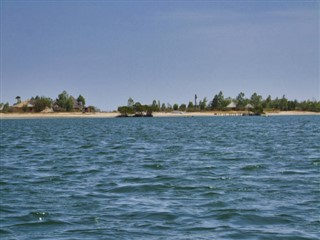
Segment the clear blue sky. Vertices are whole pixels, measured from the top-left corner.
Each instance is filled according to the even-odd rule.
[[[254,91],[266,97],[269,93],[273,98],[285,96],[290,99],[307,100],[320,100],[319,65],[319,1],[313,1],[130,1],[29,1],[1,0],[1,102],[14,103],[17,95],[25,99],[38,95],[54,98],[64,90],[76,97],[81,94],[87,99],[87,103],[98,107],[103,110],[114,110],[120,105],[126,105],[128,97],[146,104],[151,104],[153,99],[166,103],[188,103],[197,93],[199,100],[206,96],[210,101],[221,89],[225,96],[236,97],[242,90],[248,98]]]

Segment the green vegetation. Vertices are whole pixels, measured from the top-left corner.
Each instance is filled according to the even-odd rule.
[[[9,103],[0,103],[0,112],[6,113],[10,112],[10,108]]]
[[[138,117],[139,116],[152,116],[152,112],[156,111],[160,111],[159,104],[154,100],[152,104],[150,105],[143,105],[139,102],[136,102],[136,104],[132,98],[130,98],[129,97],[127,106],[122,106],[118,107],[118,112],[120,112],[122,117],[123,116],[126,117],[126,116],[133,115]]]
[[[314,101],[308,100],[300,102],[296,100],[288,100],[284,95],[280,98],[273,99],[270,95],[264,100],[262,96],[255,92],[248,99],[242,91],[234,98],[229,97],[225,98],[223,93],[221,90],[219,93],[214,95],[213,99],[209,102],[205,96],[197,105],[198,96],[196,94],[194,98],[194,104],[192,100],[187,104],[183,103],[181,104],[175,103],[172,105],[169,103],[162,103],[160,108],[160,101],[153,100],[152,105],[143,105],[140,103],[134,103],[133,99],[129,97],[127,106],[121,106],[117,109],[122,115],[139,114],[146,112],[150,113],[157,112],[186,111],[190,112],[199,111],[224,111],[231,110],[251,112],[255,114],[262,114],[266,111],[303,111],[320,112],[320,101]],[[228,107],[229,103],[234,103],[235,107]]]
[[[187,111],[187,112],[224,111],[232,110],[239,111],[248,112],[256,114],[260,114],[271,111],[303,111],[320,112],[320,101],[312,100],[299,101],[287,99],[284,94],[281,98],[276,97],[273,100],[270,94],[265,100],[262,96],[255,92],[248,99],[242,91],[234,98],[228,97],[226,98],[221,90],[220,92],[214,95],[210,102],[206,96],[198,102],[198,97],[195,93],[194,99],[189,101],[188,104],[184,103],[179,104],[175,102],[172,106],[170,103],[159,103],[161,102],[154,99],[150,105],[134,101],[131,97],[129,98],[126,106],[119,106],[118,111],[124,116],[132,115],[141,116],[151,116],[153,112]],[[51,109],[56,112],[91,112],[100,111],[99,109],[93,106],[85,106],[86,102],[85,98],[80,94],[77,99],[70,95],[66,91],[62,91],[54,101],[50,98],[43,96],[32,97],[30,100],[22,101],[20,96],[16,96],[16,102],[13,106],[9,106],[9,103],[0,103],[0,112],[6,113],[11,112],[41,112],[47,108]]]
[[[44,96],[40,97],[37,96],[34,101],[34,111],[36,112],[40,112],[44,110],[46,108],[51,108],[53,102],[51,98],[43,97]]]
[[[221,90],[219,93],[215,95],[211,103],[211,110],[222,110],[230,103],[228,102],[224,99],[224,96]]]
[[[86,102],[84,97],[81,95],[79,95],[77,99],[78,104],[82,106],[85,106]]]
[[[57,111],[70,112],[73,110],[73,101],[71,97],[70,97],[66,91],[64,91],[60,94],[59,94],[57,99],[56,100],[56,105],[59,107],[56,107],[56,109]]]
[[[0,103],[0,112],[6,113],[9,112],[41,112],[47,108],[56,112],[91,112],[100,111],[99,109],[93,106],[85,106],[86,102],[85,98],[80,94],[77,99],[70,95],[65,91],[59,94],[57,99],[54,101],[50,98],[44,96],[38,97],[40,96],[33,97],[29,100],[21,101],[21,97],[19,96],[16,97],[16,103],[10,107],[9,103],[3,104],[5,103]]]

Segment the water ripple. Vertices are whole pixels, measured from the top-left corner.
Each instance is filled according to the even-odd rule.
[[[319,176],[320,154],[318,142],[320,130],[319,117],[306,117],[232,118],[161,118],[139,119],[55,119],[1,120],[1,126],[0,211],[0,236],[2,240],[20,239],[227,239],[320,239],[320,203]]]

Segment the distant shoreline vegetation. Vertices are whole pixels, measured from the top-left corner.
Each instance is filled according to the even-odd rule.
[[[93,106],[86,106],[86,99],[80,94],[77,99],[70,95],[65,91],[61,92],[55,100],[48,97],[42,96],[40,97],[38,96],[22,101],[20,96],[16,96],[16,103],[11,106],[7,103],[0,103],[0,112],[7,113],[30,113],[35,112],[33,113],[46,112],[95,112],[100,110]]]
[[[189,112],[224,111],[245,111],[257,115],[263,114],[266,111],[301,111],[320,112],[320,101],[316,101],[304,100],[306,101],[289,100],[283,95],[281,99],[277,97],[273,100],[270,94],[265,100],[260,94],[253,93],[250,98],[246,98],[243,92],[239,93],[236,98],[229,97],[225,98],[223,93],[221,90],[218,94],[214,95],[213,99],[209,101],[207,97],[204,98],[198,101],[197,95],[194,96],[194,101],[189,101],[188,105],[184,103],[180,104],[174,103],[173,105],[169,103],[159,103],[161,102],[154,99],[151,105],[147,105],[136,102],[130,97],[126,106],[119,106],[118,111],[123,117],[130,116],[152,116],[152,112],[170,112],[174,111]]]
[[[178,104],[162,103],[156,100],[153,100],[152,104],[143,104],[139,102],[135,102],[131,97],[129,98],[126,106],[119,106],[117,109],[121,117],[134,116],[138,117],[147,116],[145,117],[152,116],[152,112],[171,112],[175,111],[188,112],[227,111],[235,111],[251,113],[257,115],[272,111],[301,111],[320,112],[320,101],[315,101],[308,100],[300,101],[287,99],[284,94],[281,98],[276,97],[273,100],[270,94],[265,100],[261,95],[254,93],[248,99],[242,91],[234,98],[229,97],[225,98],[223,92],[221,91],[210,100],[206,97],[201,100],[195,95],[193,100],[187,103]],[[101,112],[96,106],[86,106],[86,100],[81,94],[76,98],[75,98],[64,91],[54,100],[44,96],[36,96],[22,102],[20,95],[16,97],[16,103],[11,106],[7,103],[0,103],[0,112],[5,113],[60,112]]]

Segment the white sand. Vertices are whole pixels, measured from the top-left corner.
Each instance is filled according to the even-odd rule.
[[[120,114],[115,112],[83,113],[78,112],[70,113],[59,113],[55,112],[53,113],[0,113],[0,119],[18,119],[41,118],[113,118],[119,116]],[[227,112],[218,112],[220,111],[214,112],[180,112],[169,112],[168,113],[158,112],[153,113],[153,117],[195,117],[204,116],[208,117],[219,116],[238,116],[242,114],[242,112],[229,111]],[[320,115],[320,113],[300,111],[282,111],[280,112],[269,112],[265,115],[270,116],[283,116],[304,115]]]

